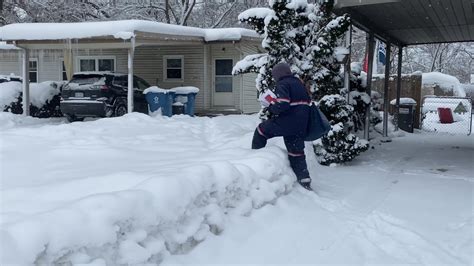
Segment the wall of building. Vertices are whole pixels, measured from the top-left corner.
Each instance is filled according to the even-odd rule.
[[[220,106],[214,103],[213,92],[215,83],[214,76],[215,70],[214,59],[232,59],[234,64],[240,60],[245,54],[257,52],[255,44],[245,43],[239,49],[239,43],[210,43],[205,45],[200,44],[172,46],[141,46],[136,48],[134,60],[134,74],[146,80],[151,84],[167,89],[180,86],[194,86],[200,89],[196,99],[196,111],[211,109],[228,108],[247,113],[256,112],[260,109],[256,101],[255,74],[241,75],[233,77],[232,106]],[[31,50],[30,57],[38,60],[38,81],[62,80],[62,70],[63,50]],[[126,49],[83,49],[73,50],[74,62],[74,72],[79,71],[78,57],[111,57],[115,59],[115,71],[121,73],[127,73],[128,56]],[[21,50],[0,50],[0,75],[22,75],[21,64]],[[164,55],[171,55],[182,56],[184,65],[182,81],[167,81],[164,77]]]

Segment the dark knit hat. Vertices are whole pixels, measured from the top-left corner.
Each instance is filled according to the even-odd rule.
[[[293,75],[290,68],[289,64],[285,63],[280,63],[276,65],[275,65],[272,70],[272,74],[273,78],[275,81],[279,81],[282,77]]]

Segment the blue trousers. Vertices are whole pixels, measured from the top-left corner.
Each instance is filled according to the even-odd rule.
[[[287,149],[289,161],[292,168],[298,180],[306,178],[310,178],[309,172],[307,168],[304,151],[304,139],[305,138],[293,135],[288,136],[283,136],[285,145]],[[259,149],[265,147],[268,139],[282,135],[276,134],[267,129],[264,133],[258,126],[256,130],[255,130],[252,142],[252,149]]]

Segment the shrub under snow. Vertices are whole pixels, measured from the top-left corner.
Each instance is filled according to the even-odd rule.
[[[49,81],[39,83],[30,83],[30,107],[31,115],[35,117],[42,117],[40,118],[62,116],[60,109],[60,83]],[[0,105],[3,111],[18,114],[23,113],[22,102],[22,83],[13,81],[9,82],[0,83]]]

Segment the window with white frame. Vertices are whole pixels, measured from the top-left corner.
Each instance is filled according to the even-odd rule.
[[[232,76],[233,60],[231,59],[216,59],[215,62],[215,92],[232,92],[233,90],[233,74]]]
[[[29,81],[32,82],[38,82],[38,59],[34,58],[30,58],[29,61]]]
[[[114,72],[115,70],[115,66],[116,62],[115,57],[78,57],[78,69],[80,72],[101,71],[107,71]]]
[[[164,80],[167,81],[183,81],[184,79],[184,63],[183,56],[165,56],[163,57],[164,61]]]

